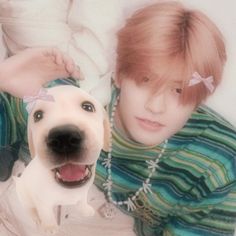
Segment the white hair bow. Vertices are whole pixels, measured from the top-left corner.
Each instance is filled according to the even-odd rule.
[[[206,78],[202,77],[198,72],[194,72],[192,75],[192,77],[190,81],[189,82],[188,86],[193,86],[199,83],[203,82],[207,89],[212,93],[214,91],[214,87],[213,83],[214,79],[213,76],[210,76]]]
[[[27,103],[26,108],[27,112],[30,114],[34,107],[37,101],[38,100],[51,101],[55,101],[52,95],[47,94],[47,90],[45,88],[41,88],[37,95],[33,96],[24,96],[23,101],[25,103]]]

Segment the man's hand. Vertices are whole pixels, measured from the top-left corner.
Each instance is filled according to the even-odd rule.
[[[22,98],[26,95],[32,95],[36,94],[43,84],[55,79],[60,78],[71,76],[78,79],[81,79],[81,74],[71,58],[64,54],[58,49],[54,48],[30,48],[32,49],[27,49],[15,55],[8,58],[0,64],[0,91],[7,92],[14,96]]]

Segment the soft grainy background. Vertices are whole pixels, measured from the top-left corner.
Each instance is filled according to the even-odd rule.
[[[227,47],[228,59],[225,69],[224,77],[223,81],[215,93],[212,97],[208,99],[207,104],[216,110],[224,116],[236,126],[236,42],[236,13],[236,1],[234,0],[179,0],[187,6],[199,9],[209,16],[218,26],[222,32],[225,37]],[[158,1],[158,0],[118,0],[124,8],[127,16],[135,9],[141,5],[143,5]],[[4,49],[1,44],[1,39],[0,42],[0,60],[4,54]]]
[[[213,108],[224,116],[236,126],[236,29],[236,1],[234,0],[181,0],[185,5],[201,10],[207,14],[218,26],[221,30],[225,37],[226,45],[227,45],[228,59],[225,70],[223,82],[219,87],[215,93],[207,102],[208,105]],[[125,11],[127,16],[135,9],[139,6],[145,4],[158,1],[159,0],[110,0],[113,1],[120,1],[126,11]],[[0,61],[4,59],[5,54],[4,45],[2,45],[1,36],[1,29],[0,31]],[[0,186],[0,194],[4,187],[4,182]]]

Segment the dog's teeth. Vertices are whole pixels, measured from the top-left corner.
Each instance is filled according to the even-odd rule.
[[[56,174],[57,178],[61,179],[61,176],[59,172],[57,170]]]
[[[88,168],[86,168],[85,175],[86,177],[89,173],[89,172]]]

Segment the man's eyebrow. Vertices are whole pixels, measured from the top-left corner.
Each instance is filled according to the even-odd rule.
[[[183,81],[179,80],[174,80],[169,82],[171,83],[169,84],[175,84],[182,85]]]
[[[178,83],[182,83],[184,81],[180,80],[173,80],[173,82]]]

